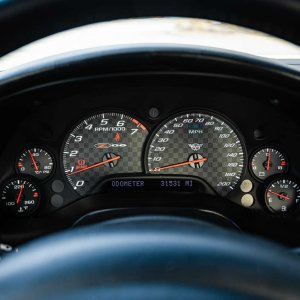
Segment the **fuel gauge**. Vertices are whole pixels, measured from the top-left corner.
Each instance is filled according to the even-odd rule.
[[[291,180],[287,179],[280,179],[272,182],[267,186],[265,197],[266,203],[269,209],[274,212],[278,212],[285,213],[289,211],[294,208],[300,199],[300,188],[298,184]]]
[[[261,180],[264,180],[273,175],[280,174],[286,172],[288,166],[287,164],[287,160],[283,154],[278,150],[274,148],[263,148],[254,154],[251,161],[251,169],[255,177]]]

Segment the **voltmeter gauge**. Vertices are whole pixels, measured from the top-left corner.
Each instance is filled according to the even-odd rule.
[[[293,209],[300,200],[300,186],[292,180],[286,179],[280,179],[272,182],[267,186],[265,197],[266,203],[269,209],[274,212],[278,212],[285,213]]]
[[[274,148],[263,148],[255,153],[251,161],[251,168],[253,173],[255,177],[259,179],[264,180],[273,175],[280,174],[286,172],[288,165],[287,160],[283,154],[278,150]]]
[[[1,207],[11,215],[29,215],[33,213],[39,205],[40,197],[40,193],[38,187],[30,181],[26,179],[20,178],[16,178],[9,181],[2,187],[0,197],[1,203]]]
[[[50,154],[45,150],[41,148],[33,148],[25,150],[18,158],[17,163],[17,169],[19,173],[25,174],[33,176],[38,179],[43,180],[50,176],[53,170],[54,164],[53,160]]]

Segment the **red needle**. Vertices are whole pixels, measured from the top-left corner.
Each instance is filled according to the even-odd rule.
[[[270,169],[271,154],[270,150],[268,150],[268,151],[268,155],[267,166],[267,171],[271,170]]]
[[[22,194],[24,189],[25,183],[25,181],[24,181],[21,187],[20,191],[16,200],[16,204],[18,205],[21,199]]]
[[[208,160],[208,158],[202,158],[200,159],[189,161],[179,163],[165,166],[158,168],[156,168],[152,171],[160,171],[165,169],[178,167],[181,166],[188,165],[193,163],[197,163],[204,162]]]
[[[28,152],[30,156],[33,163],[34,167],[36,171],[40,171],[39,170],[38,166],[35,160],[33,155],[32,154],[30,150],[28,150]]]
[[[291,200],[291,198],[287,196],[285,196],[281,194],[271,191],[268,192],[272,194],[273,194],[286,200]]]
[[[90,166],[84,168],[73,172],[66,175],[69,176],[82,172],[83,172],[90,169],[100,166],[113,161],[117,160],[121,158],[121,156],[116,156],[116,157],[100,162]]]

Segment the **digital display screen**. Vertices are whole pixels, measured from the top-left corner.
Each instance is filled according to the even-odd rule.
[[[127,177],[111,178],[104,181],[101,185],[101,191],[157,191],[181,191],[186,192],[203,191],[204,189],[202,182],[195,179],[178,177],[146,176],[140,177]]]

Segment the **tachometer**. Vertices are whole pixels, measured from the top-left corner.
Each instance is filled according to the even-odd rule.
[[[67,138],[63,148],[63,165],[65,174],[74,189],[81,195],[88,193],[104,176],[119,173],[129,173],[142,172],[142,148],[148,133],[146,127],[136,119],[130,116],[120,113],[109,113],[111,112],[94,115],[86,119],[74,128]]]
[[[226,196],[236,185],[240,179],[244,168],[244,163],[245,151],[237,130],[222,118],[203,112],[193,112],[176,116],[168,120],[157,129],[153,134],[148,144],[146,156],[146,165],[150,174],[176,174],[196,176],[205,180],[222,196]]]

